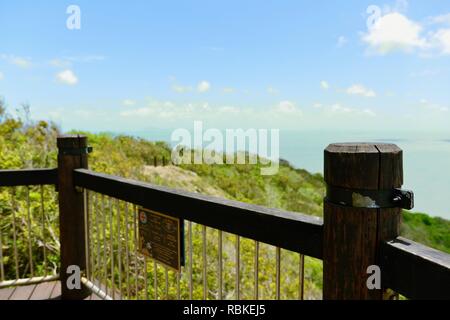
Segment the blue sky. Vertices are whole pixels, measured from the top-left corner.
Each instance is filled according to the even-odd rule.
[[[52,119],[65,130],[78,129],[97,131],[139,131],[156,128],[192,127],[193,120],[203,120],[207,125],[222,128],[248,127],[263,128],[354,130],[403,130],[450,131],[450,3],[446,1],[377,1],[202,1],[10,1],[0,0],[0,96],[4,98],[11,112],[22,103],[30,104],[33,119]],[[81,30],[69,30],[66,26],[67,6],[78,5],[81,11]],[[373,8],[367,13],[369,5],[376,5],[380,13]]]

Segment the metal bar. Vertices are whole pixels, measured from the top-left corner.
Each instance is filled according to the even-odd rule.
[[[111,282],[112,298],[115,299],[115,285],[114,264],[114,252],[113,237],[114,239],[113,232],[113,212],[112,201],[110,197],[109,200],[109,220],[110,232],[109,236],[110,240],[110,249],[111,269]]]
[[[118,199],[116,199],[117,211],[117,223],[118,243],[118,259],[117,257],[118,263],[118,281],[119,291],[122,297],[122,269],[121,244],[121,222],[120,207],[120,203]]]
[[[154,292],[155,300],[158,300],[158,270],[156,261],[154,261]]]
[[[144,255],[143,260],[144,258],[144,279],[145,295],[144,295],[146,300],[149,300],[149,296],[148,279],[148,274],[147,263],[147,259]]]
[[[88,197],[89,193],[87,189],[84,189],[83,193],[84,201],[84,211],[85,239],[85,250],[86,254],[85,258],[86,262],[86,272],[87,278],[91,278],[90,269],[90,255],[89,242],[90,244],[89,237],[90,237],[89,226],[88,222],[89,216],[89,206]]]
[[[82,276],[81,281],[86,287],[90,289],[91,292],[95,294],[99,297],[104,300],[114,300],[109,296],[102,290],[88,279]]]
[[[3,288],[15,286],[22,286],[46,282],[54,281],[59,279],[59,275],[52,275],[50,276],[45,276],[28,278],[9,280],[0,282],[0,289]]]
[[[138,283],[139,270],[138,265],[138,244],[137,225],[137,209],[136,205],[133,205],[133,218],[134,238],[134,245],[135,253],[134,257],[135,263],[135,279],[136,299],[138,299],[138,294],[139,290]]]
[[[323,221],[319,218],[298,213],[269,208],[195,193],[183,191],[99,173],[83,169],[75,169],[74,174],[74,181],[77,186],[84,187],[126,201],[178,218],[183,219],[251,239],[255,240],[320,259],[322,258],[323,226]]]
[[[27,218],[28,238],[28,246],[29,262],[31,278],[35,277],[34,276],[33,256],[32,253],[32,238],[31,217],[30,196],[30,187],[28,186],[27,185],[26,190],[27,214]]]
[[[223,277],[222,273],[223,263],[223,238],[222,231],[218,229],[218,253],[219,257],[218,262],[218,273],[219,287],[218,298],[219,300],[223,300]]]
[[[177,300],[181,300],[181,296],[180,283],[180,272],[176,272],[177,286]]]
[[[46,230],[45,226],[47,225],[45,223],[46,219],[45,215],[44,196],[44,189],[43,185],[40,185],[40,203],[42,218],[42,230],[41,228],[42,233],[43,251],[43,259],[44,275],[47,275],[47,260],[46,243],[45,230]]]
[[[0,186],[10,187],[19,186],[44,185],[55,185],[57,178],[57,169],[23,169],[21,170],[0,170]]]
[[[240,238],[237,234],[236,236],[236,262],[235,260],[236,268],[236,282],[235,286],[236,294],[236,299],[239,300],[240,300]]]
[[[16,220],[16,213],[15,215],[16,209],[16,204],[15,200],[16,188],[13,188],[11,193],[12,199],[12,214],[13,220],[12,218],[13,230],[13,242],[14,256],[15,266],[16,280],[19,279],[19,273],[18,254],[17,247]]]
[[[168,270],[166,266],[165,271],[165,295],[167,301],[169,297],[169,287]]]
[[[299,300],[304,300],[304,258],[305,258],[303,254],[299,254]]]
[[[5,279],[4,267],[3,260],[3,246],[2,241],[3,237],[1,227],[0,225],[0,282],[4,281]]]
[[[257,241],[255,241],[255,251],[254,270],[254,299],[257,300],[259,299],[259,242]]]
[[[280,300],[280,280],[281,274],[280,276],[281,268],[281,249],[278,247],[276,247],[276,300]]]
[[[189,247],[189,299],[192,300],[193,296],[193,250],[192,245],[193,247],[192,232],[192,223],[193,222],[189,221],[188,226]]]
[[[94,277],[94,273],[95,267],[94,263],[95,255],[95,234],[94,227],[95,229],[94,214],[94,192],[89,191],[88,194],[88,227],[89,233],[88,237],[89,245],[89,258],[90,274],[90,278],[93,279]]]
[[[206,238],[206,226],[202,226],[202,243],[203,249],[202,247],[203,267],[203,300],[207,300],[207,260],[206,251],[207,247]]]
[[[101,251],[100,246],[101,238],[101,232],[99,224],[99,219],[100,221],[99,215],[98,200],[98,196],[94,196],[96,195],[94,194],[93,204],[95,212],[96,235],[97,239],[96,244],[97,244],[96,269],[98,273],[98,279],[102,279],[100,278],[101,270]]]
[[[104,195],[101,196],[102,208],[102,225],[103,245],[103,260],[104,276],[103,274],[104,280],[105,290],[106,294],[108,294],[108,290],[107,279],[108,278],[107,273],[107,249],[106,230],[106,226],[105,205],[105,199]]]
[[[130,261],[129,260],[129,221],[128,214],[129,216],[128,208],[128,204],[126,201],[125,206],[125,238],[126,264],[126,279],[127,295],[127,299],[131,298],[130,297],[130,279],[129,274],[130,270],[129,265]]]

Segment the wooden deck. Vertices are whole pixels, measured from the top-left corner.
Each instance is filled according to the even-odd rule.
[[[45,282],[31,285],[10,287],[8,288],[0,289],[0,300],[59,300],[61,293],[61,285],[60,281],[52,281],[50,282]],[[97,295],[92,294],[84,300],[101,300]]]

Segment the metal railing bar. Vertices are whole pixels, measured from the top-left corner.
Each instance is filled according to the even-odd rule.
[[[46,282],[54,281],[59,279],[59,275],[51,275],[49,276],[42,276],[38,277],[26,278],[12,280],[8,280],[0,282],[0,289],[3,288],[14,286],[22,286]]]
[[[236,245],[235,249],[236,253],[235,265],[236,269],[235,271],[236,275],[236,284],[235,282],[236,298],[238,300],[240,300],[240,236],[236,235]]]
[[[32,233],[33,235],[31,224],[31,215],[30,194],[30,187],[26,185],[26,198],[27,218],[28,238],[28,248],[29,262],[31,278],[35,277],[34,276],[34,272],[32,243]]]
[[[19,267],[18,258],[17,241],[17,237],[16,216],[16,204],[15,200],[16,188],[13,188],[11,194],[12,200],[11,205],[12,203],[12,215],[13,235],[13,242],[14,258],[15,266],[16,280],[20,279],[19,278]]]
[[[219,283],[218,294],[218,299],[221,300],[223,299],[223,274],[222,276],[223,268],[223,235],[221,230],[218,230],[218,256],[219,254],[218,263],[218,279]]]
[[[180,272],[176,272],[177,289],[177,299],[180,300],[181,300],[181,295],[180,280]]]
[[[113,211],[112,200],[110,196],[108,200],[109,208],[109,224],[110,230],[109,234],[110,246],[110,253],[111,265],[110,263],[111,271],[111,284],[112,298],[115,299],[115,285],[114,264],[114,258],[113,231]]]
[[[99,221],[100,221],[99,212],[100,211],[98,205],[98,198],[99,197],[94,194],[93,205],[93,210],[95,210],[95,216],[93,212],[93,216],[95,217],[96,239],[97,238],[96,244],[97,246],[96,265],[97,276],[100,280],[101,270],[101,256],[100,241],[101,243],[100,237],[101,233]]]
[[[207,242],[206,235],[206,226],[202,226],[202,251],[203,271],[203,300],[207,300],[207,257],[206,253],[207,245],[206,240]]]
[[[135,281],[136,299],[138,299],[138,290],[139,292],[138,283],[139,272],[138,263],[138,243],[137,224],[137,209],[136,205],[133,205],[133,219],[134,239],[134,249],[135,270]]]
[[[130,273],[129,262],[130,264],[129,257],[129,219],[128,214],[129,216],[128,208],[128,204],[129,203],[125,202],[125,241],[126,261],[126,279],[127,299],[131,298],[130,297],[130,276],[129,271]]]
[[[41,231],[42,231],[43,252],[43,261],[44,275],[47,275],[47,253],[45,232],[46,228],[45,229],[46,225],[45,223],[46,219],[45,213],[44,196],[44,189],[43,185],[40,185],[40,204],[42,219],[42,227]]]
[[[105,203],[105,196],[103,195],[101,196],[102,214],[102,225],[103,255],[103,264],[104,274],[103,274],[105,289],[105,293],[108,294],[107,275],[107,249],[106,228],[106,224]]]
[[[281,249],[278,247],[276,247],[276,300],[280,300],[280,294],[281,278]]]
[[[259,299],[259,242],[257,241],[255,241],[255,249],[254,268],[254,299],[257,300]]]
[[[304,300],[304,266],[305,258],[303,254],[299,254],[299,296],[299,300]]]
[[[168,270],[166,266],[165,269],[165,296],[167,300],[169,297],[169,283]]]
[[[117,213],[117,223],[118,243],[118,252],[117,256],[118,268],[118,280],[119,292],[122,292],[122,263],[121,248],[122,250],[121,243],[121,222],[120,207],[120,203],[118,199],[116,199]]]
[[[188,223],[188,228],[189,248],[189,299],[192,300],[193,296],[193,248],[192,229],[192,223],[190,220]]]
[[[90,261],[91,255],[89,245],[90,241],[89,240],[90,237],[89,226],[88,220],[90,215],[89,212],[89,201],[88,203],[89,191],[85,188],[83,192],[84,202],[84,226],[85,230],[84,234],[85,238],[85,249],[86,255],[85,253],[86,272],[87,278],[91,278],[90,267]]]
[[[84,285],[88,288],[89,288],[91,292],[95,294],[99,297],[104,300],[113,300],[113,298],[108,295],[107,294],[107,293],[100,288],[88,279],[84,277],[82,277],[81,280]]]
[[[155,300],[158,300],[158,268],[156,261],[153,261],[154,267],[154,292]]]
[[[145,293],[144,295],[146,300],[149,300],[149,295],[148,280],[148,276],[147,261],[147,257],[144,256],[143,258],[144,260],[144,281]]]

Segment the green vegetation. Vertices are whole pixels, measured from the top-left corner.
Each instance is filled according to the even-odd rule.
[[[313,175],[304,170],[295,168],[285,161],[281,162],[279,174],[271,176],[261,176],[259,165],[187,165],[159,167],[153,166],[155,157],[170,159],[170,150],[168,144],[161,142],[150,142],[139,138],[82,132],[71,132],[86,134],[95,151],[89,157],[89,168],[97,171],[206,194],[318,216],[322,216],[322,200],[324,192],[323,177],[318,174]],[[34,262],[34,274],[56,273],[58,265],[58,219],[56,195],[53,187],[19,187],[0,189],[0,236],[3,255],[4,279],[16,278],[14,240],[18,251],[19,277],[31,276],[28,256],[30,247]],[[60,133],[56,125],[44,121],[34,122],[28,120],[26,107],[23,117],[15,118],[7,114],[0,102],[0,169],[41,168],[56,166],[56,136]],[[450,253],[450,222],[441,218],[435,218],[422,214],[404,212],[402,235],[408,238]],[[260,244],[260,297],[273,299],[275,290],[275,248]],[[241,259],[241,298],[253,298],[254,240],[240,239]],[[282,250],[282,298],[297,298],[299,255]],[[224,233],[224,297],[233,298],[235,293],[235,254],[236,236]],[[208,296],[213,299],[217,294],[217,230],[207,229],[207,263]],[[310,298],[320,298],[322,283],[322,262],[306,257],[305,262],[305,297]],[[194,298],[202,298],[202,247],[202,227],[193,224],[194,270]],[[110,234],[99,236],[99,227],[95,223],[101,223],[105,217],[99,213],[106,202],[98,196],[92,201],[93,219],[93,248],[107,241]],[[163,268],[158,268],[159,295],[164,293],[165,274]],[[181,280],[182,298],[187,298],[188,287],[187,276],[185,272]],[[133,260],[128,263],[132,268],[143,268],[143,259]],[[93,262],[97,266],[111,263],[96,255]],[[149,284],[153,281],[153,263],[147,267]],[[139,293],[132,289],[131,296],[144,295],[140,284]],[[169,297],[176,298],[176,291],[172,286],[169,290]],[[175,275],[169,272],[169,280],[175,284]],[[119,223],[123,226],[127,225],[123,217],[119,217]],[[13,227],[17,230],[17,240],[13,239]],[[125,204],[118,204],[122,213],[125,209]],[[152,288],[148,292],[151,298],[154,293]],[[117,241],[114,245],[114,253],[118,246]],[[41,203],[41,191],[45,201]],[[116,208],[111,211],[117,216]],[[99,271],[100,278],[105,275]]]

